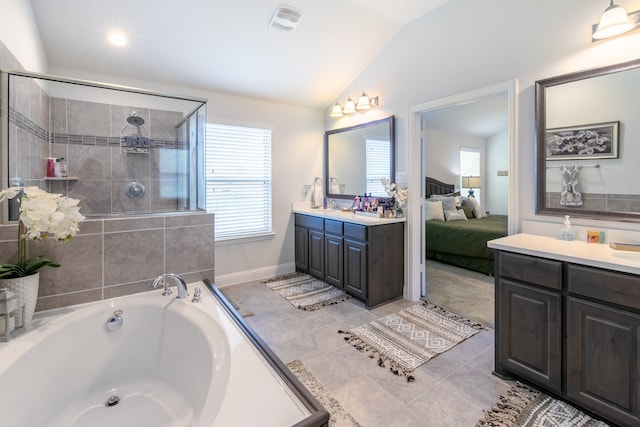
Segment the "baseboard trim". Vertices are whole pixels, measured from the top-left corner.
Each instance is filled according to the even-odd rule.
[[[214,283],[219,288],[263,279],[267,279],[273,277],[283,274],[291,273],[295,271],[295,262],[288,263],[256,269],[221,275],[216,275]]]

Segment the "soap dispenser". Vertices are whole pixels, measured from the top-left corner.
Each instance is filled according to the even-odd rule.
[[[571,226],[570,220],[570,216],[569,215],[565,215],[564,225],[561,227],[560,231],[560,235],[559,237],[561,240],[572,241],[575,239],[575,231]]]

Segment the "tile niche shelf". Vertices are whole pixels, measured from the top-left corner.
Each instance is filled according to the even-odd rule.
[[[47,181],[76,181],[80,179],[77,177],[44,177],[44,180]]]

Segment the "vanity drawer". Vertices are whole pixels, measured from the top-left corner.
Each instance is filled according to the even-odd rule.
[[[309,215],[295,214],[295,225],[296,225],[312,229],[320,230],[324,230],[324,219],[320,217],[311,216]]]
[[[325,219],[325,233],[335,235],[340,235],[340,237],[343,233],[343,222],[341,221],[332,220],[328,219]]]
[[[366,226],[349,223],[344,223],[344,237],[348,237],[362,241],[367,241],[367,228]]]
[[[500,277],[506,277],[529,283],[560,290],[562,287],[562,263],[559,262],[531,256],[504,252],[499,252],[499,269],[498,273]]]
[[[631,308],[640,309],[640,277],[634,275],[599,269],[573,264],[568,264],[568,291],[574,294],[585,296]]]

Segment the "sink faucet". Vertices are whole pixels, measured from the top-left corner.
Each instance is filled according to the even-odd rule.
[[[172,278],[176,284],[178,290],[178,294],[177,298],[182,299],[189,295],[188,294],[187,286],[184,280],[179,276],[175,274],[171,273],[165,273],[156,278],[152,283],[152,287],[155,289],[158,285],[163,284],[164,288],[163,295],[171,295],[172,293],[166,280],[168,278]]]
[[[336,200],[332,199],[330,199],[329,201],[328,199],[327,207],[330,207],[332,209],[338,209],[338,204]]]

